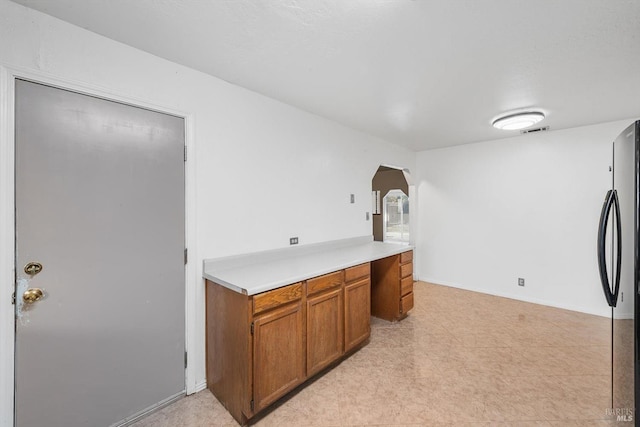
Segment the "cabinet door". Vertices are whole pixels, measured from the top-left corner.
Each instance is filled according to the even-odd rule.
[[[370,334],[370,304],[371,300],[370,295],[370,281],[368,277],[365,279],[345,286],[345,352],[350,350],[368,338]]]
[[[339,288],[307,299],[307,375],[310,376],[316,373],[340,357],[343,353],[343,338],[344,334],[343,311],[343,289]]]
[[[253,366],[254,413],[265,407],[304,381],[305,377],[304,366],[304,353],[303,336],[304,322],[302,304],[296,303],[280,308],[258,317],[254,321]]]

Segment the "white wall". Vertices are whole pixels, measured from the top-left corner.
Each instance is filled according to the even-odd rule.
[[[365,220],[365,212],[370,210],[371,179],[380,164],[392,164],[414,170],[414,154],[404,149],[219,80],[118,43],[5,0],[0,0],[0,65],[21,69],[97,89],[114,96],[140,100],[146,104],[184,112],[192,119],[190,132],[195,149],[190,155],[190,168],[195,171],[188,190],[195,194],[195,247],[190,248],[191,260],[196,266],[187,286],[195,296],[195,309],[188,322],[194,326],[194,339],[190,344],[190,366],[195,366],[189,388],[202,385],[205,379],[203,283],[200,277],[202,259],[287,246],[289,236],[299,236],[300,245],[371,234],[371,222]],[[13,283],[2,281],[2,311],[12,310],[12,306],[5,304],[11,294]],[[0,183],[0,200],[11,200],[6,180]],[[13,277],[8,261],[1,265],[0,275],[3,279]],[[7,376],[1,375],[1,390],[11,390],[12,386]],[[2,248],[12,247],[9,237],[2,229]],[[7,328],[3,323],[0,333],[4,334],[2,342],[9,342]],[[3,347],[0,356],[5,360],[13,355]],[[355,193],[357,203],[349,204],[349,193]],[[8,422],[6,412],[0,423]]]
[[[605,194],[611,183],[610,166],[613,140],[633,119],[585,127],[519,136],[507,139],[421,152],[417,156],[416,180],[418,188],[419,207],[417,257],[417,275],[422,280],[600,315],[611,315],[601,289],[597,267],[596,242],[599,217]],[[518,277],[525,278],[525,287],[517,287]]]

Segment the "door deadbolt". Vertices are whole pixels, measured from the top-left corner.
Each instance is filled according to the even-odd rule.
[[[43,268],[41,263],[35,262],[30,262],[24,266],[24,272],[28,275],[33,276],[41,272]]]

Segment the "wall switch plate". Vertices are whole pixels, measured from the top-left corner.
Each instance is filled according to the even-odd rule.
[[[354,194],[350,194],[350,202],[351,204],[355,203],[355,196]]]
[[[524,287],[525,285],[525,279],[523,278],[518,278],[518,286],[520,286]]]
[[[298,237],[291,237],[290,240],[290,245],[294,245],[298,244]]]
[[[368,212],[366,212],[366,220],[369,221],[370,219],[370,213]]]

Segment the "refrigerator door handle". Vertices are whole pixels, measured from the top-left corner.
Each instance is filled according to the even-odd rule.
[[[616,268],[614,272],[615,277],[614,281],[614,285],[613,300],[614,304],[613,307],[616,307],[617,304],[620,286],[621,265],[622,255],[622,232],[621,228],[620,211],[619,199],[618,198],[617,192],[614,188],[613,193],[613,207],[615,212],[616,230]]]
[[[611,307],[615,307],[616,301],[612,292],[608,276],[606,260],[606,243],[607,225],[610,213],[614,203],[614,190],[609,190],[606,195],[600,217],[598,232],[598,242],[597,246],[598,256],[598,264],[601,283],[604,294],[608,304]]]

